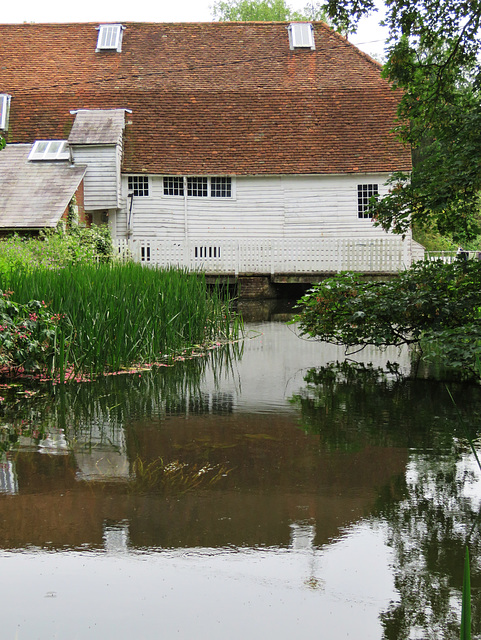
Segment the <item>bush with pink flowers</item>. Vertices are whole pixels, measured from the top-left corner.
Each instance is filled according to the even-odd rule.
[[[63,320],[62,315],[52,313],[44,301],[32,300],[25,304],[20,304],[11,300],[11,291],[4,292],[0,291],[0,367],[4,369],[31,372],[46,370],[51,370],[54,357],[57,333]]]

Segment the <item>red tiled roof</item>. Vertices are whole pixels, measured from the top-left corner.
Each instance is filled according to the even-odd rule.
[[[411,168],[410,152],[396,141],[393,132],[398,96],[380,75],[380,66],[322,23],[315,23],[316,50],[290,50],[286,23],[177,23],[171,24],[125,23],[122,52],[106,51],[96,52],[97,24],[40,24],[0,25],[0,93],[12,94],[9,142],[28,142],[40,138],[66,138],[74,120],[70,110],[128,108],[133,114],[126,114],[124,171],[172,174],[258,174],[380,172]]]

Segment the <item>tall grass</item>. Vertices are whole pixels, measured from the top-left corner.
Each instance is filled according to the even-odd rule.
[[[57,373],[69,362],[76,371],[95,375],[107,370],[119,370],[135,363],[154,362],[169,355],[177,354],[187,347],[227,338],[231,335],[233,318],[229,306],[221,297],[218,291],[208,292],[203,275],[176,269],[147,268],[135,263],[90,264],[82,263],[75,266],[69,265],[59,269],[48,269],[35,267],[10,269],[0,274],[0,289],[14,291],[12,298],[19,302],[35,299],[46,301],[53,313],[65,314],[67,320],[58,333],[58,361],[54,364]]]

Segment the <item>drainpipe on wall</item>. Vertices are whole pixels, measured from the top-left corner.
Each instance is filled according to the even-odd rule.
[[[188,211],[187,188],[187,177],[184,176],[183,180],[184,186],[184,246],[183,254],[184,252],[183,263],[183,267],[189,266],[189,245],[188,238],[189,234],[188,225]]]
[[[133,200],[134,196],[133,192],[128,192],[127,199],[127,232],[126,232],[128,243],[128,249],[131,256],[134,256],[133,249],[133,243],[132,239],[133,229]]]
[[[133,192],[129,192],[127,197],[127,201],[131,200],[130,201],[127,208],[127,237],[129,238],[132,236],[133,232],[133,200],[134,196]]]
[[[187,178],[185,177],[183,178],[184,186],[184,232],[185,238],[187,241],[188,235],[188,210],[187,189]]]

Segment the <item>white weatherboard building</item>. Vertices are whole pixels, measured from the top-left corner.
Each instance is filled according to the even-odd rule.
[[[178,264],[216,274],[304,274],[333,272],[344,269],[390,273],[410,265],[423,248],[374,226],[368,208],[370,197],[387,193],[386,181],[394,171],[411,169],[410,150],[400,145],[393,132],[399,95],[380,75],[381,67],[324,23],[186,23],[44,24],[0,25],[0,125],[9,145],[0,154],[0,231],[33,231],[58,224],[75,194],[75,205],[87,223],[108,224],[120,250],[129,250],[140,260],[153,264]]]

